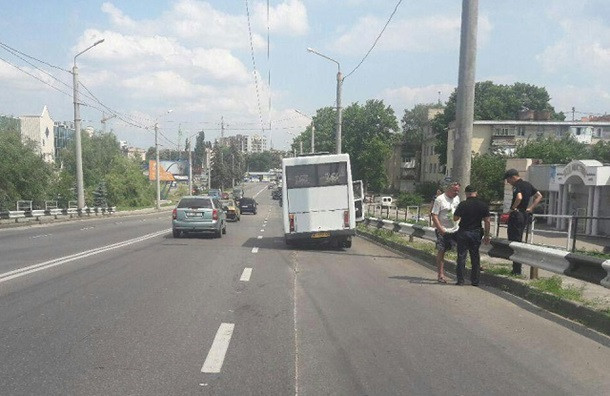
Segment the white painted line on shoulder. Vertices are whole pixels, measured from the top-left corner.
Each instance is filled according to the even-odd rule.
[[[261,239],[264,237],[261,235],[257,237],[257,239]]]
[[[219,328],[201,370],[202,373],[220,373],[229,345],[235,326],[233,323],[222,323]]]
[[[253,268],[245,268],[241,276],[240,281],[247,282],[249,281],[252,273]]]
[[[73,261],[91,256],[111,250],[123,247],[165,234],[172,229],[167,229],[138,237],[125,241],[97,248],[66,256],[50,260],[37,264],[21,268],[0,274],[0,283],[29,274],[64,264]]]
[[[252,249],[252,253],[257,253],[259,249],[258,247],[253,247]]]

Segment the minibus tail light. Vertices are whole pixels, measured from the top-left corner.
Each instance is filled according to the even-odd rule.
[[[177,208],[173,209],[172,213],[172,217],[173,219],[177,219],[177,209],[175,209]]]
[[[218,210],[216,209],[214,209],[212,215],[212,220],[218,220]]]
[[[295,230],[295,223],[294,214],[290,214],[289,217],[289,224],[290,232],[294,232]]]
[[[344,213],[344,228],[349,228],[350,226],[350,215],[349,210],[345,210]]]

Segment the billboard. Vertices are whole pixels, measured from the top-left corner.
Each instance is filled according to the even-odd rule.
[[[159,175],[160,181],[175,181],[175,179],[173,175],[165,170],[162,164],[159,169]],[[152,181],[156,180],[156,161],[154,160],[149,160],[149,180]]]

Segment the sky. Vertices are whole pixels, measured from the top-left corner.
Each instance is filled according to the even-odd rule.
[[[145,148],[154,145],[154,121],[158,121],[162,148],[183,148],[185,138],[204,130],[209,141],[221,135],[221,119],[227,136],[238,134],[264,134],[276,149],[287,149],[294,136],[304,130],[310,120],[294,110],[311,115],[320,107],[335,106],[337,64],[307,51],[308,46],[339,62],[344,76],[342,106],[379,99],[392,108],[398,119],[415,104],[445,102],[457,84],[461,14],[461,0],[403,0],[369,56],[356,68],[371,47],[399,2],[395,0],[118,0],[109,1],[77,0],[0,0],[0,115],[40,115],[45,104],[55,121],[73,120],[72,71],[75,55],[101,39],[105,41],[77,57],[83,125],[102,130],[101,118],[117,113],[105,126],[130,145]],[[556,111],[565,111],[570,120],[574,106],[576,119],[586,115],[610,113],[610,0],[479,0],[476,80],[507,84],[523,82],[547,88]]]

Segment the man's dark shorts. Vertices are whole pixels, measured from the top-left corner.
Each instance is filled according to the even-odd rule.
[[[436,250],[445,252],[450,250],[457,245],[456,234],[454,233],[446,233],[443,235],[440,234],[438,230],[435,230],[436,236],[437,237],[436,244]]]

